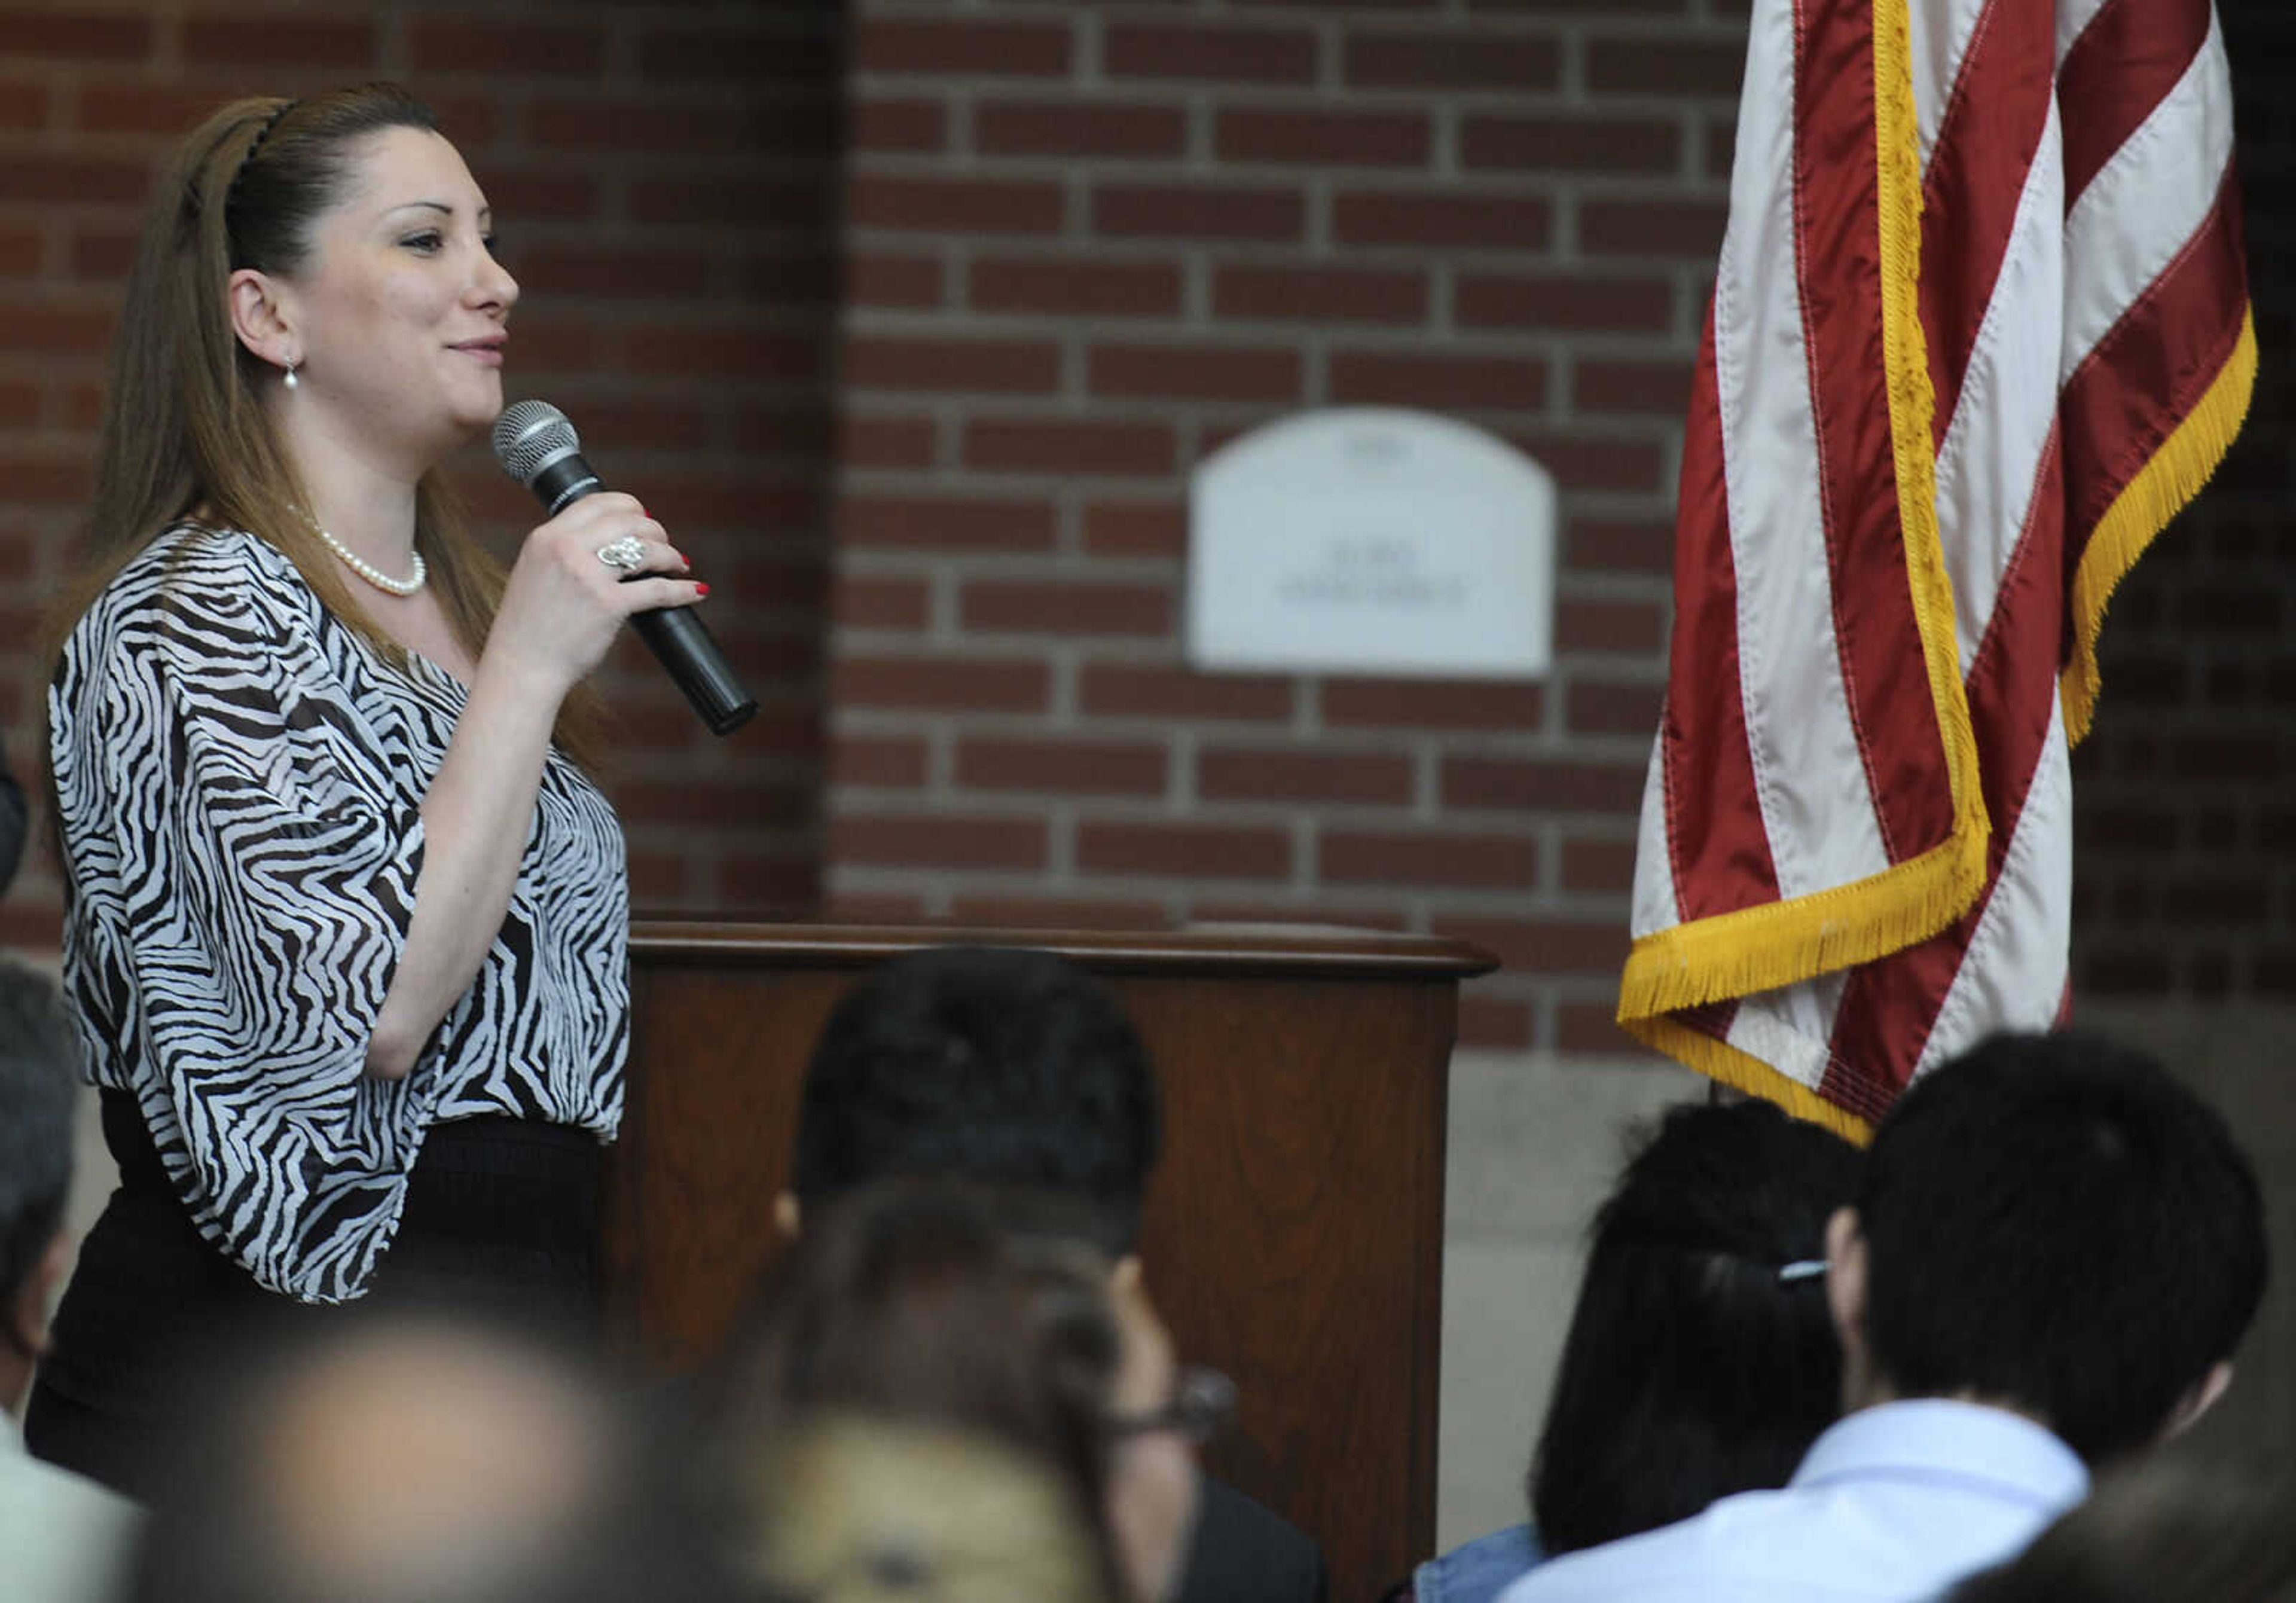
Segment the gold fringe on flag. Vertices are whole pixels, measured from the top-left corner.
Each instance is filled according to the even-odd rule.
[[[1719,1039],[1663,1017],[1622,1021],[1623,1026],[1636,1038],[1712,1080],[1775,1104],[1792,1116],[1825,1127],[1862,1147],[1871,1142],[1874,1125],[1828,1101],[1800,1083]]]
[[[2243,307],[2242,331],[2225,364],[2202,397],[2101,517],[2085,545],[2072,583],[2070,604],[2075,633],[2071,659],[2060,677],[2061,701],[2069,743],[2078,744],[2090,730],[2102,685],[2095,649],[2112,592],[2168,523],[2195,496],[2217,469],[2244,421],[2251,399],[2259,357],[2251,309]]]

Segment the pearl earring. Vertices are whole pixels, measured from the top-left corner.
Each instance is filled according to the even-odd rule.
[[[286,367],[283,381],[284,388],[291,391],[299,388],[299,382],[295,364],[290,362]]]

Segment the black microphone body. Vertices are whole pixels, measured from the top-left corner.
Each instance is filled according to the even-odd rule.
[[[604,487],[579,452],[571,450],[540,470],[528,485],[545,508],[546,516],[553,516],[575,501]]]
[[[688,605],[632,614],[629,621],[713,733],[723,737],[750,720],[758,704],[738,678],[693,607]],[[507,425],[521,408],[542,408],[562,433],[563,447],[553,449],[540,467],[526,472],[504,447],[505,428],[497,426],[495,446],[507,472],[527,483],[551,517],[586,495],[604,487],[575,444],[573,431],[559,413],[541,403],[522,402],[503,416]],[[657,575],[624,575],[624,582]]]

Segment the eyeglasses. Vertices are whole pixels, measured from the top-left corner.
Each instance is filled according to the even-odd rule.
[[[1187,1366],[1177,1370],[1171,1400],[1158,1409],[1137,1414],[1111,1416],[1103,1422],[1107,1434],[1118,1437],[1170,1431],[1194,1444],[1208,1441],[1224,1428],[1234,1415],[1238,1396],[1236,1386],[1226,1375],[1208,1368]]]

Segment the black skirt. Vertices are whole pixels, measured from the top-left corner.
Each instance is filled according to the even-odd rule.
[[[218,1379],[235,1375],[251,1354],[326,1333],[364,1315],[411,1310],[452,1313],[533,1330],[555,1341],[595,1345],[603,1326],[596,1239],[603,1150],[594,1134],[565,1126],[496,1116],[452,1121],[431,1128],[410,1178],[401,1225],[365,1297],[336,1307],[305,1304],[268,1290],[201,1237],[169,1182],[132,1094],[109,1090],[101,1092],[104,1139],[119,1167],[119,1184],[84,1241],[24,1415],[25,1441],[33,1453],[147,1502],[163,1495],[184,1433],[213,1399]]]

